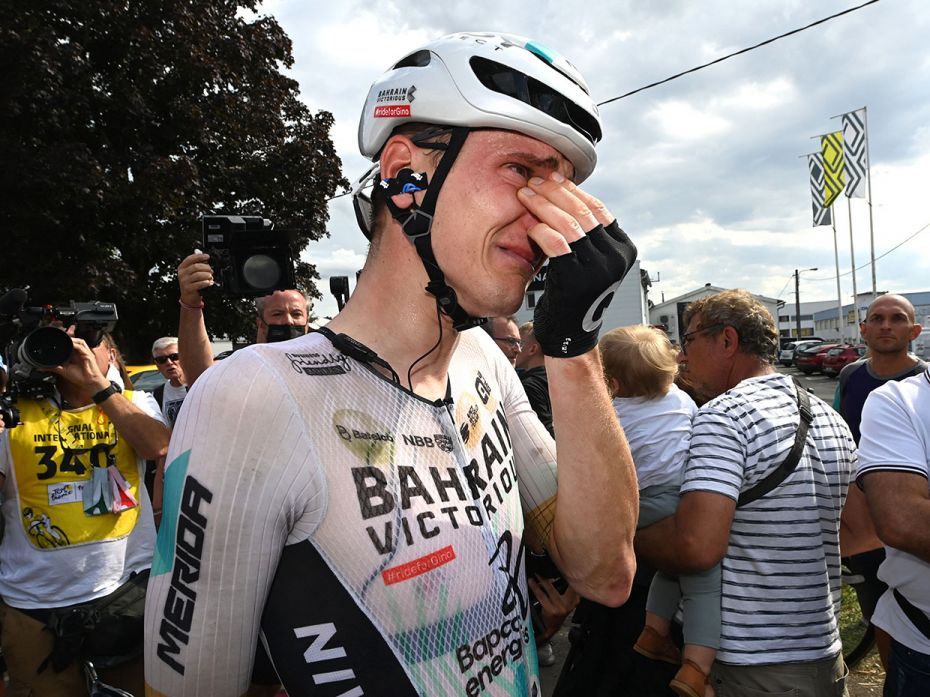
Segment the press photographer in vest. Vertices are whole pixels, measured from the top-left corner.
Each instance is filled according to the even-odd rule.
[[[11,380],[47,385],[45,391],[20,390],[16,403],[20,422],[0,435],[0,485],[5,533],[0,544],[0,614],[2,618],[2,651],[7,667],[11,693],[36,696],[85,694],[84,661],[93,660],[105,681],[139,695],[143,694],[141,615],[147,577],[153,554],[155,534],[151,505],[143,483],[145,460],[165,456],[170,433],[153,398],[144,392],[123,391],[106,374],[117,361],[116,351],[108,333],[79,324],[56,338],[68,358],[56,366],[33,367],[29,376],[12,364]]]

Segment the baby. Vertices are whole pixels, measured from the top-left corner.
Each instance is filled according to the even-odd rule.
[[[599,344],[606,379],[616,413],[626,433],[639,479],[640,513],[638,527],[645,527],[673,514],[676,510],[683,470],[689,451],[692,421],[697,409],[692,399],[674,384],[678,370],[677,353],[664,333],[643,324],[614,329],[603,336]],[[720,565],[708,571],[676,577],[657,572],[652,582],[647,603],[646,624],[633,650],[650,658],[680,664],[681,653],[669,637],[670,622],[681,600],[683,609],[684,663],[669,686],[678,694],[690,697],[711,697],[714,693],[707,680],[719,645],[720,623]]]

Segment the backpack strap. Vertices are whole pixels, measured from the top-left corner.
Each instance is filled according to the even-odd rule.
[[[807,391],[796,378],[793,378],[796,390],[800,418],[794,444],[785,460],[774,470],[762,480],[746,491],[741,493],[737,502],[737,507],[742,507],[764,496],[782,483],[796,468],[804,449],[809,426],[813,417]]]
[[[163,408],[163,403],[165,388],[165,382],[154,390],[153,390],[152,394],[158,405],[160,410]]]
[[[896,589],[893,589],[893,596],[901,609],[912,624],[930,641],[930,617],[921,610],[908,601],[907,598]]]

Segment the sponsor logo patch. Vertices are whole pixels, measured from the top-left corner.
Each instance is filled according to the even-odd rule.
[[[86,482],[60,482],[48,486],[48,504],[52,506],[70,503],[81,503],[83,499],[82,491]]]
[[[374,118],[388,118],[409,117],[411,114],[410,104],[403,104],[401,105],[379,106],[374,109]]]
[[[285,354],[291,363],[292,367],[296,372],[315,376],[344,374],[350,371],[350,367],[348,357],[338,352],[331,353],[313,353],[301,354],[289,353]]]
[[[404,87],[384,89],[379,91],[376,102],[380,104],[389,103],[393,103],[413,102],[415,98],[414,94],[417,88],[413,85],[409,87]]]
[[[453,451],[453,439],[449,436],[442,434],[434,434],[434,440],[437,446],[443,451],[448,453]]]
[[[395,434],[372,416],[360,411],[351,409],[338,410],[334,413],[332,426],[341,443],[347,448],[360,460],[373,465],[384,466],[394,461]]]
[[[451,562],[456,558],[453,546],[449,545],[441,549],[407,563],[386,569],[381,572],[385,585],[391,585],[411,579]]]

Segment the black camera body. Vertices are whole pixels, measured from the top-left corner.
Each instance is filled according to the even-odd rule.
[[[272,222],[259,216],[204,215],[202,221],[204,251],[208,253],[220,291],[225,294],[240,297],[258,297],[270,294],[277,290],[287,290],[295,287],[294,264],[290,250],[289,237],[286,231],[275,230]]]
[[[28,295],[24,289],[13,289],[0,298],[0,348],[9,372],[9,393],[0,398],[0,417],[7,428],[15,426],[19,419],[15,406],[17,397],[36,398],[46,397],[54,393],[57,376],[47,371],[69,360],[73,349],[72,339],[62,327],[75,326],[74,336],[84,339],[91,347],[96,347],[102,339],[104,333],[112,331],[118,319],[116,304],[102,301],[82,302],[71,301],[66,305],[57,306],[49,305],[33,307],[26,305]]]

